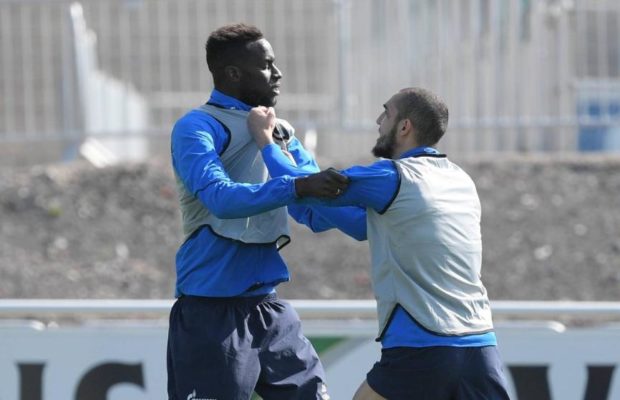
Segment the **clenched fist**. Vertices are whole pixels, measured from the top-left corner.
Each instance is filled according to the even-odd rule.
[[[247,126],[254,140],[260,149],[269,144],[273,143],[272,134],[276,124],[276,119],[275,110],[271,107],[257,106],[259,107],[252,108],[247,119]]]

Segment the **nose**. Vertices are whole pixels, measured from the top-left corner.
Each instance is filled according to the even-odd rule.
[[[281,72],[275,64],[272,64],[272,79],[276,81],[281,79],[283,75],[282,74]]]
[[[381,123],[385,116],[385,112],[382,112],[378,117],[376,120],[376,124],[379,125],[381,125]]]

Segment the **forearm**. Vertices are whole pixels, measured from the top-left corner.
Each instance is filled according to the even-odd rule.
[[[291,204],[288,208],[290,215],[299,223],[305,225],[314,232],[321,232],[335,228],[355,239],[361,241],[367,239],[366,210],[360,207],[351,206],[347,207],[309,206],[296,204]]]
[[[270,180],[263,184],[243,184],[222,180],[213,183],[197,193],[199,199],[215,216],[222,219],[241,218],[248,217],[285,206],[295,200],[294,183],[292,178],[286,176]]]
[[[173,164],[177,175],[188,192],[199,199],[206,208],[219,218],[239,218],[251,216],[286,205],[295,199],[294,179],[286,176],[273,179],[263,184],[251,184],[234,182],[228,175],[216,154],[212,151],[200,153],[196,151],[173,151]]]
[[[329,200],[321,201],[319,204],[332,207],[353,206],[361,207],[365,209],[372,209],[377,212],[382,213],[386,211],[389,207],[397,194],[400,183],[400,178],[392,162],[383,160],[366,167],[362,166],[356,166],[340,171],[345,176],[349,178],[349,185],[342,195]],[[307,200],[301,200],[301,204],[317,204],[317,201]]]
[[[269,172],[272,177],[277,177],[286,175],[296,177],[309,175],[310,174],[319,171],[318,167],[306,163],[304,168],[293,163],[282,151],[278,145],[274,144],[270,144],[263,147],[262,153],[263,160]]]
[[[349,178],[349,184],[343,194],[330,200],[319,200],[315,198],[306,198],[298,200],[298,204],[319,204],[333,207],[348,206],[356,206],[366,208],[371,208],[378,212],[384,212],[393,200],[398,190],[400,179],[395,167],[391,161],[383,160],[366,167],[362,166],[351,167],[341,173]],[[282,176],[288,175],[298,177],[306,176],[307,172],[298,168],[282,151],[276,144],[267,144],[262,149],[263,160],[272,176]]]
[[[171,138],[172,163],[176,175],[187,193],[181,193],[198,198],[207,209],[219,218],[240,218],[247,217],[286,205],[295,199],[295,190],[294,179],[289,176],[277,178],[264,183],[254,184],[236,182],[229,176],[220,156],[225,149],[229,139],[229,135],[217,120],[201,115],[185,117],[175,124]]]

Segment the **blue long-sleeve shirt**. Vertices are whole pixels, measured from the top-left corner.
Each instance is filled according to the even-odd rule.
[[[340,196],[324,205],[303,206],[297,205],[289,205],[289,212],[298,222],[306,225],[315,232],[336,228],[359,240],[367,239],[366,208],[371,208],[379,213],[385,212],[397,195],[400,185],[400,177],[392,160],[380,160],[368,166],[356,166],[340,171],[350,179],[348,189]],[[441,336],[426,330],[413,319],[401,306],[397,306],[381,339],[383,348],[404,347],[427,347],[434,346],[475,347],[496,345],[496,338],[494,332],[462,336]],[[302,148],[290,151],[298,166],[294,164],[282,152],[278,146],[272,144],[264,147],[262,151],[263,157],[271,176],[302,176],[315,171],[308,167],[307,154]],[[437,150],[429,147],[417,147],[402,154],[400,158],[404,158],[429,154],[438,154]]]
[[[245,184],[232,181],[226,172],[219,157],[229,142],[229,135],[220,123],[203,111],[193,110],[181,118],[174,126],[171,139],[172,163],[174,170],[188,190],[219,218],[239,218],[257,214],[295,202],[314,201],[296,198],[293,178],[286,176],[277,177],[263,184]],[[219,236],[205,225],[192,234],[181,246],[176,255],[177,280],[175,290],[176,296],[187,295],[214,297],[225,297],[255,295],[272,292],[279,283],[290,280],[288,270],[275,245],[269,244],[247,244]],[[287,148],[299,158],[299,168],[309,173],[319,171],[316,162],[303,148],[300,142],[293,137]],[[251,107],[214,89],[208,103],[227,108],[249,111]],[[353,232],[346,224],[349,219],[343,219],[343,225],[337,223],[332,225],[346,232]],[[298,206],[298,210],[303,210],[304,206]]]
[[[264,184],[246,184],[232,181],[226,172],[219,157],[229,140],[228,134],[220,123],[204,112],[194,110],[189,112],[176,123],[173,129],[171,139],[172,164],[175,171],[189,191],[200,199],[205,206],[219,218],[236,218],[254,215],[288,204],[295,199],[294,180],[290,177],[281,177],[270,180]],[[247,244],[216,235],[207,225],[192,234],[181,246],[176,255],[177,278],[175,296],[186,295],[221,297],[268,293],[272,291],[278,283],[289,280],[289,274],[285,264],[274,244]],[[209,101],[222,107],[249,111],[251,107],[214,89]]]

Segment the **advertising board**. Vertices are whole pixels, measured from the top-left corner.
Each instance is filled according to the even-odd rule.
[[[0,400],[154,400],[166,398],[166,344],[167,328],[165,324],[109,323],[91,326],[59,327],[0,326]],[[607,400],[620,399],[620,380],[616,371],[620,358],[620,327],[573,328],[565,329],[561,324],[545,323],[499,324],[496,328],[512,398],[516,400]],[[367,371],[379,357],[381,347],[373,340],[372,331],[375,321],[370,321],[354,334],[342,335],[343,329],[319,330],[316,321],[309,321],[307,333],[318,349],[326,368],[331,399],[350,399]]]

